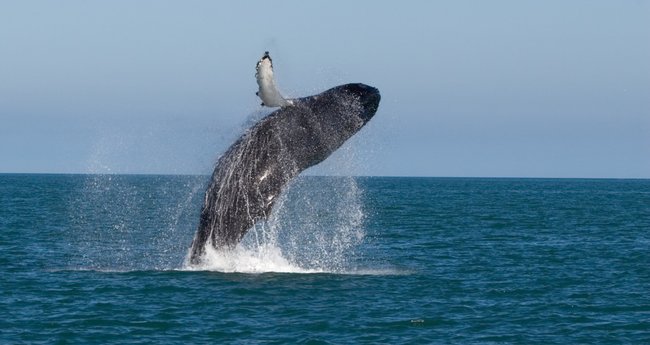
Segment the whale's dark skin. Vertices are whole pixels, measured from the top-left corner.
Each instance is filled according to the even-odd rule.
[[[283,107],[262,119],[243,134],[219,159],[206,192],[199,225],[191,247],[190,263],[199,264],[206,247],[210,245],[218,250],[234,248],[246,233],[255,223],[268,217],[276,199],[288,182],[304,170],[323,161],[366,124],[376,113],[380,99],[379,90],[363,84],[347,84],[335,87],[317,95],[292,100],[294,104]]]

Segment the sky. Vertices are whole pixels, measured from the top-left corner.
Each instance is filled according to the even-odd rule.
[[[650,178],[650,0],[512,1],[280,1],[10,1],[0,1],[0,173],[104,173],[209,174],[217,158],[263,110],[255,94],[254,66],[265,50],[271,51],[278,85],[288,97],[312,95],[342,83],[361,82],[377,87],[383,96],[378,112],[367,126],[327,160],[306,173],[334,175],[512,177]]]

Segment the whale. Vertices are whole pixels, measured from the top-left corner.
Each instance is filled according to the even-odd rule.
[[[334,87],[316,95],[294,99],[252,125],[218,159],[206,190],[198,226],[189,251],[190,264],[199,264],[204,261],[207,248],[211,247],[219,251],[233,250],[244,236],[256,223],[268,219],[275,203],[290,181],[306,169],[323,161],[368,123],[377,112],[381,97],[378,89],[361,83],[352,83]]]

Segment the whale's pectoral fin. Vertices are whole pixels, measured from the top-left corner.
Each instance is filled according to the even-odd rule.
[[[280,107],[288,105],[288,104],[284,97],[282,96],[275,83],[274,78],[272,61],[267,51],[265,54],[258,62],[256,66],[256,71],[255,75],[259,89],[256,95],[263,101],[265,106],[272,107]]]

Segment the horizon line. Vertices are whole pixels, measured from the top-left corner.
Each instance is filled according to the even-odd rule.
[[[429,178],[452,179],[570,179],[593,180],[650,180],[650,177],[584,177],[574,176],[568,177],[546,176],[455,176],[433,175],[317,175],[305,174],[298,177],[344,177],[377,178]],[[0,172],[0,175],[48,175],[91,176],[172,176],[195,177],[210,177],[212,174],[180,173],[112,173],[114,172],[104,173],[76,172]]]

